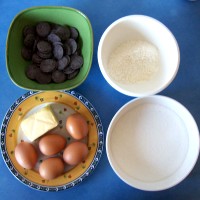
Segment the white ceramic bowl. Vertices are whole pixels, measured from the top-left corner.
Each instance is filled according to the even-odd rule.
[[[98,50],[98,61],[100,69],[104,77],[111,86],[120,92],[126,95],[132,96],[139,97],[156,94],[166,88],[172,81],[175,77],[179,68],[180,56],[179,48],[176,39],[167,27],[156,19],[147,16],[141,15],[131,15],[129,16],[123,17],[114,22],[106,29],[101,38],[99,43]],[[133,40],[142,40],[151,44],[158,48],[159,56],[160,61],[159,68],[156,75],[151,79],[146,81],[139,82],[132,84],[125,84],[120,82],[113,79],[108,72],[108,64],[111,53],[121,44],[128,41]]]
[[[185,107],[173,99],[167,97],[154,95],[149,97],[137,98],[129,102],[120,109],[113,118],[110,124],[107,132],[106,145],[107,156],[111,166],[115,172],[123,181],[131,186],[142,190],[151,191],[157,191],[169,188],[181,182],[192,170],[198,158],[199,152],[199,133],[197,125],[193,117]]]

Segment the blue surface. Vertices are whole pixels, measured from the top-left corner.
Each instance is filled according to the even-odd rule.
[[[84,83],[75,90],[80,93],[88,99],[96,109],[100,116],[104,127],[105,136],[109,124],[112,118],[119,108],[132,99],[132,98],[121,94],[110,87],[103,77],[99,69],[97,58],[97,49],[100,38],[105,29],[115,20],[126,15],[137,14],[141,14],[148,15],[157,19],[164,23],[172,32],[176,38],[179,44],[181,57],[180,68],[174,81],[163,91],[160,94],[176,99],[186,107],[194,117],[200,128],[200,77],[200,1],[192,2],[185,0],[167,0],[163,1],[153,0],[125,0],[121,1],[107,0],[95,0],[91,1],[87,0],[45,0],[41,1],[37,0],[32,1],[20,0],[0,0],[1,17],[0,18],[0,78],[1,82],[0,87],[1,91],[0,100],[0,120],[2,121],[7,110],[13,102],[27,91],[19,88],[11,82],[6,71],[5,52],[6,40],[8,29],[12,20],[16,14],[23,10],[32,6],[47,5],[58,5],[74,7],[85,13],[91,21],[94,33],[94,52],[92,68],[88,77]],[[97,167],[90,177],[74,188],[56,193],[48,193],[36,191],[25,186],[21,183],[10,173],[1,156],[0,160],[0,199],[4,200],[41,199],[72,199],[70,200],[79,199],[141,199],[171,199],[188,199],[193,200],[200,199],[200,164],[199,160],[192,171],[186,179],[176,186],[170,189],[158,192],[147,192],[136,189],[129,186],[120,180],[113,171],[109,164],[106,154],[105,147],[103,155]]]

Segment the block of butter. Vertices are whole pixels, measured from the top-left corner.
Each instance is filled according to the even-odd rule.
[[[49,105],[47,106],[46,106],[35,113],[22,120],[21,125],[22,130],[24,134],[31,142],[38,138],[50,130],[54,128],[58,125],[58,121],[52,110],[51,106]]]

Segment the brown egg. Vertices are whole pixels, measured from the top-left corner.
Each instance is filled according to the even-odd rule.
[[[85,160],[88,154],[88,148],[86,144],[81,142],[72,142],[74,143],[70,143],[65,149],[63,153],[63,158],[66,163],[70,165],[76,165]]]
[[[15,157],[18,163],[24,168],[29,169],[33,169],[37,161],[38,157],[38,156],[37,152],[35,148],[31,143],[26,142],[22,142],[18,144],[15,149]]]
[[[45,160],[43,160],[39,167],[39,173],[41,177],[47,180],[51,180],[59,176],[64,173],[64,164],[61,158],[57,157],[52,157],[54,158],[48,158]]]
[[[71,115],[67,118],[66,123],[66,128],[69,133],[73,138],[78,140],[82,139],[87,136],[89,130],[88,125],[86,120],[81,114],[77,113]]]
[[[64,149],[66,145],[66,140],[62,135],[56,134],[48,134],[44,136],[39,140],[39,148],[41,152],[45,155],[49,156],[54,155],[58,153]]]

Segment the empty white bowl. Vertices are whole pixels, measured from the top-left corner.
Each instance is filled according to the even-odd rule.
[[[98,50],[98,61],[100,69],[104,77],[111,86],[120,92],[126,95],[137,97],[139,97],[156,94],[166,88],[172,81],[175,77],[179,68],[180,56],[179,48],[177,42],[175,38],[168,28],[163,24],[157,20],[151,17],[142,15],[131,15],[129,16],[123,17],[114,22],[106,29],[101,38],[99,43]],[[109,74],[108,65],[110,57],[113,51],[123,43],[131,41],[132,40],[139,40],[147,42],[151,44],[157,48],[159,55],[159,63],[158,70],[153,77],[148,80],[131,83],[123,83],[115,79]]]
[[[115,172],[123,181],[131,186],[142,190],[151,191],[157,191],[169,188],[181,182],[192,170],[198,158],[199,152],[199,131],[195,120],[186,108],[178,102],[170,98],[157,95],[147,97],[137,98],[124,105],[114,116],[108,128],[106,142],[106,149],[109,162]]]

